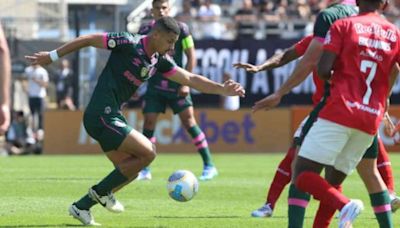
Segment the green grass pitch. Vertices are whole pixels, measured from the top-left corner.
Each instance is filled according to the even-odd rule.
[[[100,206],[95,206],[92,210],[95,219],[105,227],[180,227],[184,228],[205,227],[287,227],[287,188],[283,193],[277,205],[272,218],[250,218],[250,212],[263,204],[267,189],[274,175],[275,169],[284,154],[220,154],[214,155],[215,162],[219,170],[220,174],[216,179],[208,182],[200,182],[199,194],[191,201],[184,203],[176,202],[169,198],[166,189],[166,180],[173,171],[180,169],[187,169],[193,171],[198,177],[202,168],[200,157],[196,153],[186,155],[180,154],[169,155],[161,153],[152,165],[153,180],[144,182],[133,182],[115,195],[125,205],[126,211],[121,214],[112,214]],[[0,228],[7,227],[64,227],[77,226],[81,224],[68,215],[67,210],[68,206],[87,192],[87,189],[98,181],[111,171],[112,165],[103,155],[97,156],[38,156],[8,157],[0,158]],[[368,195],[363,184],[355,172],[345,181],[344,190],[349,197],[362,199],[367,208],[356,221],[355,227],[378,227],[370,206]],[[397,186],[400,188],[400,154],[391,153],[391,157]],[[308,208],[304,227],[311,227],[314,214],[318,205],[316,201],[312,201]],[[393,215],[395,227],[400,227],[400,211]],[[335,219],[331,227],[337,227],[337,219]]]

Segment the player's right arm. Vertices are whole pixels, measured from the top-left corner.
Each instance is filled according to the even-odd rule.
[[[244,69],[248,72],[252,73],[256,73],[261,71],[270,70],[279,67],[288,63],[300,57],[297,53],[294,46],[291,46],[283,51],[275,53],[272,57],[266,60],[263,64],[259,65],[255,65],[248,63],[237,63],[233,64],[234,67],[240,69],[240,68]]]
[[[309,45],[311,41],[313,36],[311,35],[305,37],[297,43],[281,52],[276,53],[270,58],[266,60],[263,64],[259,65],[258,66],[247,63],[235,63],[233,66],[236,68],[242,68],[251,73],[255,73],[266,70],[270,70],[287,64],[288,63],[302,56],[303,56]]]
[[[78,37],[70,41],[59,47],[55,50],[58,56],[61,57],[78,50],[82,48],[89,47],[89,46],[97,48],[107,48],[107,45],[105,45],[105,34],[101,33],[102,34],[97,34],[85,35]],[[38,52],[31,56],[25,56],[26,59],[32,64],[47,65],[53,62],[50,56],[50,52],[46,51]]]

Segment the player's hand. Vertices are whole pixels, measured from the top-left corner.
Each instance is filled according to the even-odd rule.
[[[10,109],[8,105],[5,104],[0,106],[0,135],[4,135],[5,133],[8,129],[10,122]]]
[[[280,103],[282,96],[278,94],[274,93],[270,95],[261,100],[257,101],[252,108],[252,112],[256,112],[263,109],[265,110],[269,110],[274,108]]]
[[[178,91],[178,96],[180,97],[184,97],[188,96],[190,92],[190,88],[187,86],[181,86]]]
[[[396,127],[392,121],[390,116],[386,111],[383,119],[384,126],[384,130],[385,134],[391,137],[393,137],[396,132],[397,130],[398,132],[398,129],[396,130],[395,131]]]
[[[245,91],[243,87],[238,83],[232,80],[228,80],[223,83],[223,91],[222,95],[229,96],[237,96],[244,97],[245,95]]]
[[[38,53],[34,53],[34,55],[29,56],[25,56],[25,59],[32,65],[38,64],[39,65],[44,66],[49,64],[53,62],[52,61],[50,58],[49,52],[36,52]]]
[[[256,73],[260,71],[260,70],[259,66],[257,66],[247,63],[236,63],[232,65],[237,69],[241,69],[240,68],[244,69],[248,72],[252,73]]]

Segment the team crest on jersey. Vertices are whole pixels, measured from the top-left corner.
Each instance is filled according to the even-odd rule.
[[[149,69],[145,67],[142,67],[140,74],[142,78],[148,75]]]
[[[116,46],[116,41],[113,39],[109,39],[107,44],[109,48],[115,48]]]
[[[106,114],[110,114],[112,110],[110,106],[106,106],[108,107],[105,107],[104,112]]]

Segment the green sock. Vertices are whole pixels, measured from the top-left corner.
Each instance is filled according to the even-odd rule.
[[[84,196],[78,201],[73,204],[77,205],[75,206],[82,210],[88,210],[93,206],[98,203],[94,201],[87,195],[89,194],[87,194]]]
[[[310,199],[310,195],[301,191],[296,188],[294,184],[291,184],[290,186],[288,198],[288,212],[289,222],[288,227],[291,228],[302,228],[304,220],[306,208]]]
[[[129,179],[123,175],[119,170],[118,168],[115,168],[112,172],[96,185],[93,187],[96,192],[101,196],[104,196],[108,194],[115,188],[121,185],[127,181]]]
[[[147,137],[151,141],[154,143],[155,138],[153,137],[154,135],[154,130],[144,129],[143,130],[143,135]],[[150,167],[148,166],[143,169],[143,170],[150,171]]]
[[[202,131],[198,125],[196,125],[188,129],[189,134],[190,134],[193,140],[192,141],[195,145],[202,158],[204,166],[214,166],[213,162],[212,161],[211,154],[209,149],[207,140],[204,133]]]
[[[386,189],[385,191],[377,193],[370,194],[370,200],[376,217],[381,228],[391,228],[393,227],[392,216],[389,193]]]
[[[148,139],[152,138],[154,134],[154,130],[144,129],[143,130],[143,135],[147,137]]]

